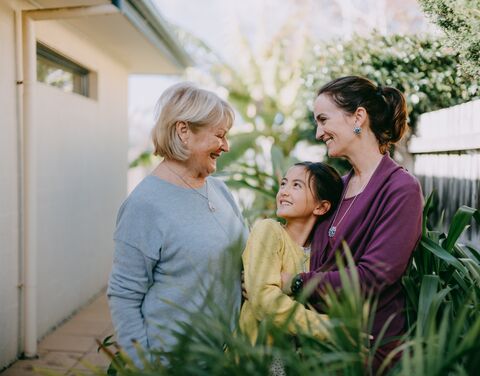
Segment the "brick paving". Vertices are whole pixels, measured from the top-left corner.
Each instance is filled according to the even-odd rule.
[[[92,375],[93,371],[89,367],[94,366],[105,370],[110,361],[104,353],[97,353],[96,339],[100,340],[113,333],[107,301],[105,294],[101,294],[98,298],[77,313],[70,319],[44,338],[38,345],[38,359],[24,360],[19,360],[2,372],[0,372],[0,376],[29,376],[46,374],[53,375]]]

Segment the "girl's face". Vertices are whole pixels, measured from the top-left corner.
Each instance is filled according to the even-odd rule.
[[[317,214],[315,212],[318,207],[318,203],[312,192],[312,190],[309,184],[309,174],[304,166],[292,166],[287,172],[284,178],[282,179],[279,190],[276,197],[277,209],[277,216],[287,220],[295,218],[307,218]]]

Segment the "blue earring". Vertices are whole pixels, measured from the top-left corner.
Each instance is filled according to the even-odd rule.
[[[355,125],[353,131],[356,135],[360,135],[361,131],[361,127],[357,125],[359,124],[355,123]]]

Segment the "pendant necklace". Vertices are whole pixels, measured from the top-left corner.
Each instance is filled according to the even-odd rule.
[[[192,190],[203,198],[207,201],[208,207],[211,212],[215,212],[216,210],[214,204],[210,201],[209,197],[208,186],[208,180],[206,179],[205,178],[206,195],[205,195],[200,192],[190,184],[180,175],[168,166],[168,165],[164,164],[165,167],[171,172],[175,175]]]
[[[358,193],[357,193],[348,207],[336,225],[335,226],[335,221],[340,210],[341,204],[342,204],[345,197],[345,195],[348,189],[348,184],[342,196],[340,203],[332,221],[332,224],[328,230],[328,236],[329,238],[333,238],[335,236],[337,228],[340,224],[344,218],[355,202],[358,196],[364,189],[368,183],[370,179],[370,177],[366,182],[360,189]]]

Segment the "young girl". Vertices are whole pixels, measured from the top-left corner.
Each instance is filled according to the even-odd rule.
[[[281,273],[290,273],[294,275],[309,270],[311,232],[315,224],[329,216],[339,202],[343,187],[342,179],[334,169],[323,163],[301,162],[291,167],[282,180],[276,198],[277,216],[286,220],[285,226],[272,219],[266,219],[257,223],[252,230],[243,254],[244,276],[245,287],[248,298],[242,307],[240,317],[240,329],[247,334],[253,343],[257,340],[259,322],[267,318],[272,319],[274,324],[281,325],[289,319],[288,330],[295,335],[299,330],[310,333],[319,338],[325,338],[325,325],[321,322],[327,320],[327,316],[308,309],[283,292],[281,288]]]

